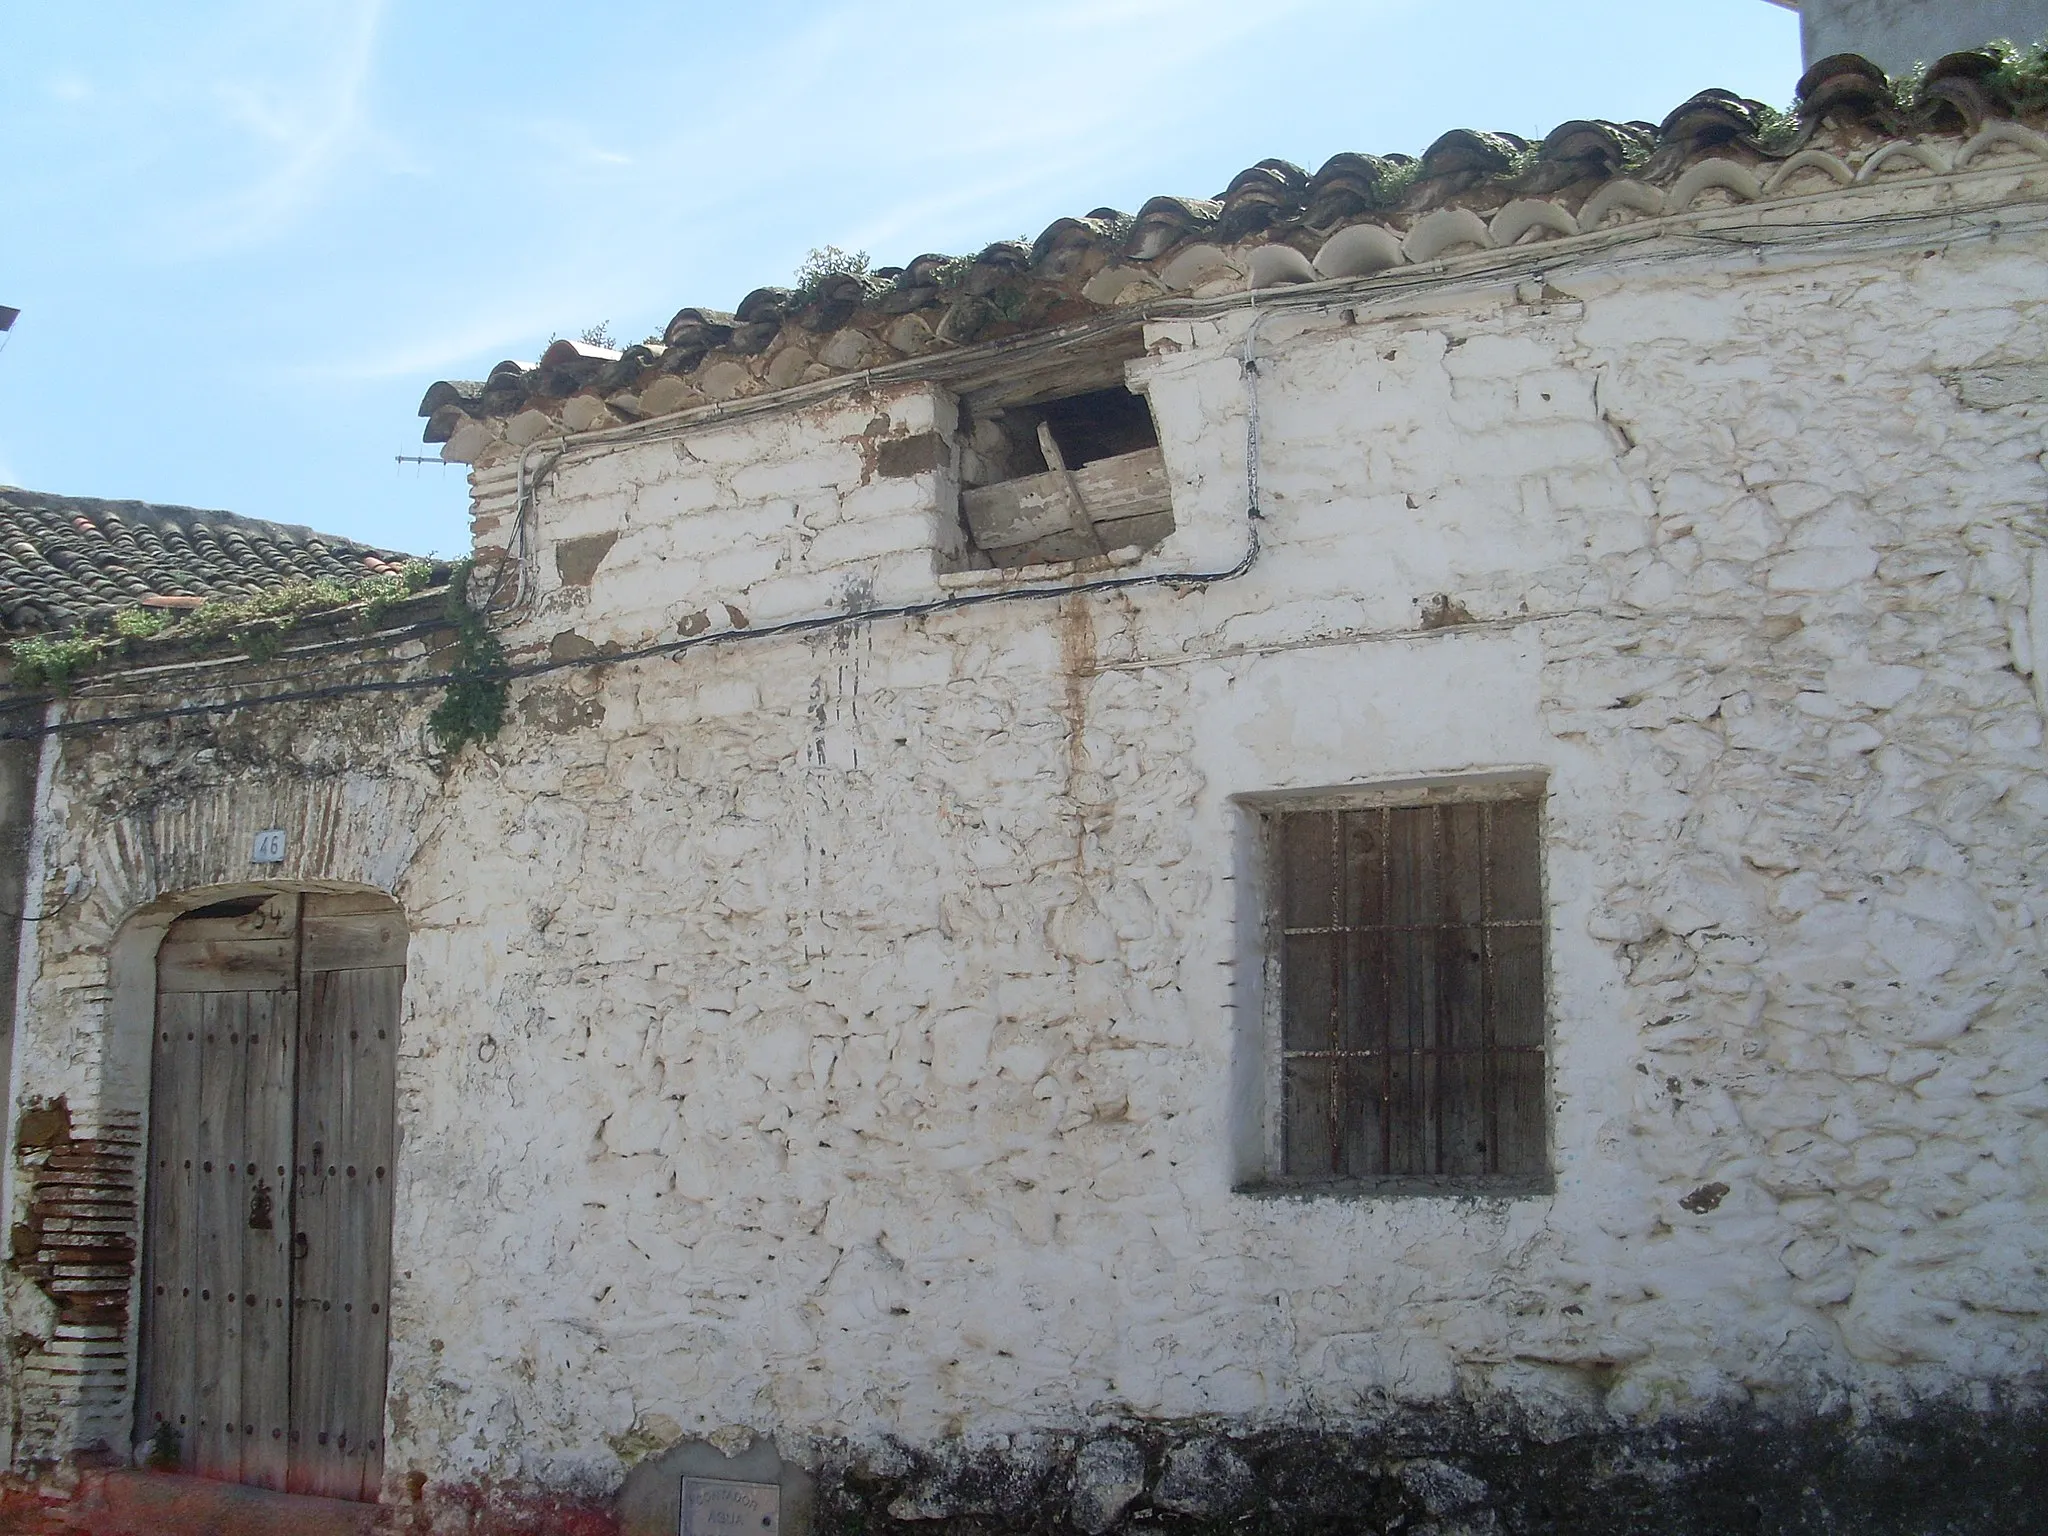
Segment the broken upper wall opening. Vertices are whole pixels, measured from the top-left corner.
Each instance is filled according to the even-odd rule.
[[[958,435],[961,518],[968,540],[967,568],[1013,568],[1100,556],[1117,549],[1154,547],[1174,528],[1165,464],[1148,400],[1123,383],[1124,365],[1142,354],[1132,339],[1114,352],[1071,364],[1056,374],[1000,381],[962,394]]]

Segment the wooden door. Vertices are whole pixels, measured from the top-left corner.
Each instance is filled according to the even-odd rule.
[[[373,898],[308,895],[303,914],[295,1172],[294,1299],[289,1489],[340,1498],[375,1500],[381,1479],[387,1343],[396,1041],[406,936],[395,907]]]
[[[395,1053],[405,934],[395,906],[378,898],[278,895],[209,907],[172,925],[158,956],[138,1434],[186,1472],[257,1485],[374,1500],[381,1477]]]

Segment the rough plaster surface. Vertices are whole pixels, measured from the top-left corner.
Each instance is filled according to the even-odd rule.
[[[1260,320],[1264,558],[1236,583],[998,606],[574,671],[520,684],[506,734],[434,774],[414,704],[379,700],[71,744],[47,793],[39,858],[48,907],[28,946],[16,1100],[66,1094],[82,1125],[143,1103],[107,968],[129,914],[182,888],[248,879],[247,832],[291,827],[288,877],[393,889],[413,926],[402,1051],[388,1476],[521,1478],[598,1497],[636,1460],[690,1435],[923,1442],[1203,1415],[1240,1426],[1359,1419],[1400,1406],[1500,1400],[1541,1433],[1763,1402],[1889,1401],[2027,1374],[2048,1342],[2048,1009],[2042,713],[2032,688],[2048,403],[1967,404],[1958,374],[2036,364],[2047,341],[2038,236],[1758,261],[1697,254],[1556,272],[1538,305],[1497,286]],[[1545,773],[1556,1193],[1529,1199],[1273,1199],[1232,1192],[1256,1165],[1257,913],[1237,795],[1503,770]],[[914,392],[569,457],[542,484],[515,647],[536,656],[769,622],[876,594],[935,597],[950,524],[941,475],[875,475],[877,439],[950,428],[940,396]],[[1175,486],[1177,531],[1139,570],[1228,566],[1244,538],[1243,314],[1155,327],[1141,365]],[[19,1460],[126,1433],[119,1384],[84,1402],[40,1364],[13,1379]],[[505,537],[509,464],[478,473],[480,537]],[[554,546],[614,531],[586,586],[562,582]],[[39,1297],[11,1282],[10,1329],[36,1334]],[[1422,629],[1439,593],[1475,622]]]

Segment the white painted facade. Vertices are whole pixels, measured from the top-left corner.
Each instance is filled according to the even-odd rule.
[[[1173,486],[1176,533],[1108,574],[1222,573],[1247,551],[1249,354],[1257,359],[1259,558],[1235,580],[1004,602],[556,672],[519,684],[505,735],[437,772],[422,744],[425,704],[354,700],[205,737],[134,734],[50,751],[36,852],[48,913],[26,941],[14,1102],[63,1094],[84,1127],[138,1114],[135,913],[160,930],[179,893],[249,880],[248,835],[287,827],[285,878],[393,890],[413,927],[402,1051],[388,1480],[485,1476],[602,1488],[651,1447],[720,1430],[912,1443],[1139,1418],[1344,1421],[1453,1397],[1510,1405],[1539,1431],[1763,1400],[1893,1397],[2024,1376],[2048,1345],[2048,795],[2038,683],[2048,622],[2048,507],[2041,161],[2015,150],[1967,173],[1699,216],[1650,240],[1612,231],[1527,263],[1494,251],[1399,277],[1203,302],[1148,325],[1130,380],[1150,398]],[[1261,897],[1243,797],[1507,773],[1544,776],[1554,1193],[1532,1198],[1280,1198],[1245,1191],[1261,1171]],[[877,442],[953,427],[938,384],[903,381],[729,422],[693,417],[501,456],[475,471],[481,541],[520,533],[529,557],[508,645],[528,659],[1089,576],[959,573],[949,477],[877,475]],[[13,1376],[17,1460],[126,1432],[118,1382],[96,1401],[41,1365]],[[585,586],[562,580],[563,546],[615,534]],[[42,1297],[12,1280],[9,1329],[37,1333]],[[1440,593],[1473,622],[1423,628]]]

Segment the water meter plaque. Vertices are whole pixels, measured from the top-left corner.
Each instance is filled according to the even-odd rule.
[[[681,1536],[778,1536],[780,1529],[780,1487],[776,1484],[685,1477],[683,1481],[680,1528]]]

